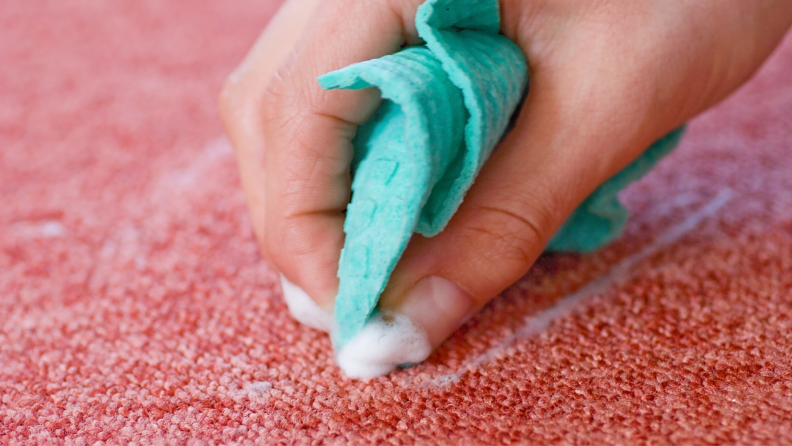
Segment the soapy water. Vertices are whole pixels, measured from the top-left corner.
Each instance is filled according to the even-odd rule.
[[[388,374],[401,365],[423,362],[432,352],[427,332],[412,322],[407,316],[390,312],[376,312],[367,322],[364,328],[341,348],[336,353],[335,358],[338,365],[348,377],[359,379],[372,378]],[[299,322],[316,329],[330,333],[332,338],[337,329],[336,323],[332,313],[320,307],[300,288],[281,275],[281,282],[284,298],[293,317]]]
[[[336,354],[336,362],[348,377],[361,379],[378,377],[389,373],[401,365],[423,362],[432,352],[426,331],[416,325],[406,316],[394,313],[383,313],[379,312],[372,316],[361,331],[343,346]]]
[[[331,313],[323,309],[312,300],[301,288],[287,280],[282,274],[280,278],[284,298],[291,314],[298,322],[308,326],[328,333],[332,332],[335,325],[335,319]]]

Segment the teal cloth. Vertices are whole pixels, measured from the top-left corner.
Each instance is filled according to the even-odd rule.
[[[610,242],[620,235],[629,217],[627,209],[619,202],[618,193],[630,184],[640,179],[661,159],[676,148],[684,133],[685,127],[681,126],[654,143],[634,161],[601,185],[581,203],[554,235],[546,247],[545,251],[589,253],[596,250]]]
[[[377,87],[384,101],[375,114],[359,128],[354,140],[352,199],[348,206],[344,228],[346,237],[339,263],[339,291],[336,298],[335,317],[339,327],[332,340],[340,348],[360,331],[374,311],[391,274],[414,232],[430,237],[440,233],[458,208],[477,174],[508,126],[509,120],[527,87],[527,63],[520,49],[499,33],[500,14],[497,0],[428,0],[417,10],[416,27],[425,45],[406,48],[392,55],[352,65],[319,77],[319,84],[326,89],[359,89]],[[626,211],[615,197],[619,190],[642,175],[675,144],[679,136],[675,133],[655,144],[638,160],[604,184],[570,217],[547,248],[555,250],[590,251],[608,242],[619,234],[627,218]]]

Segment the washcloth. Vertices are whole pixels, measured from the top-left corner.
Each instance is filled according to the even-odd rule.
[[[344,229],[346,238],[339,264],[340,289],[336,300],[335,314],[339,329],[334,339],[341,346],[362,329],[375,307],[392,271],[414,231],[429,236],[439,233],[457,209],[473,180],[505,129],[527,83],[527,63],[519,48],[499,33],[500,15],[497,0],[429,0],[418,8],[415,27],[426,45],[407,48],[395,54],[353,65],[320,77],[319,82],[323,88],[357,89],[379,87],[384,101],[377,113],[359,129],[354,142],[352,200],[348,207]]]
[[[374,116],[360,127],[354,141],[352,200],[348,206],[344,228],[346,237],[339,263],[338,275],[340,282],[335,308],[338,329],[333,334],[334,343],[339,348],[361,331],[372,314],[392,272],[414,232],[430,237],[442,231],[459,206],[477,174],[504,132],[527,87],[528,75],[526,58],[516,45],[500,34],[500,12],[497,0],[427,0],[416,12],[416,30],[426,44],[407,48],[395,54],[356,64],[318,77],[319,84],[326,89],[346,89],[379,88],[384,101]],[[616,194],[629,183],[643,176],[651,166],[676,146],[682,131],[677,130],[654,145],[640,158],[603,185],[575,212],[547,248],[559,251],[592,251],[619,235],[627,219],[627,211],[618,201]]]

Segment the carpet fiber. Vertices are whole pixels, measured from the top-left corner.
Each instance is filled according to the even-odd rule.
[[[348,381],[334,365],[328,337],[292,321],[281,298],[277,278],[258,255],[229,145],[223,137],[215,105],[219,86],[278,6],[275,2],[247,0],[235,2],[170,0],[31,0],[0,3],[0,444],[227,444],[370,443],[411,444],[792,443],[792,81],[792,36],[752,82],[720,106],[693,121],[681,147],[623,195],[634,217],[621,240],[592,255],[546,255],[529,273],[460,330],[424,364],[370,381]]]

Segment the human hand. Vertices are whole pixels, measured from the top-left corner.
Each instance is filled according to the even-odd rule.
[[[531,89],[515,126],[487,163],[446,230],[431,240],[415,235],[380,300],[380,306],[405,315],[427,331],[432,348],[438,347],[463,321],[526,272],[560,224],[578,204],[600,184],[638,156],[655,139],[724,98],[751,76],[780,40],[792,20],[792,4],[783,0],[745,2],[734,0],[660,1],[502,0],[503,33],[522,48],[531,66]],[[378,91],[321,91],[315,77],[347,65],[393,53],[404,43],[420,43],[414,28],[415,11],[422,0],[326,0],[287,0],[243,63],[229,79],[223,91],[220,108],[237,155],[255,229],[269,262],[328,311],[337,292],[338,257],[343,243],[343,211],[349,201],[351,142],[357,125],[364,123],[379,105]]]

